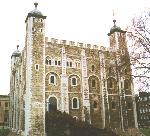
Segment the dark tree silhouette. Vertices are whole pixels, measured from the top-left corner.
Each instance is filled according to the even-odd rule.
[[[87,122],[84,122],[80,120],[76,120],[76,118],[74,118],[70,115],[64,112],[65,113],[61,113],[60,111],[54,111],[50,112],[46,112],[45,127],[47,135],[48,136],[107,136],[118,136],[115,133],[110,130],[106,129],[102,129],[96,128],[91,125]]]

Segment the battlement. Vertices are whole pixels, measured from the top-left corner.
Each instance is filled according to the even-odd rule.
[[[59,46],[59,44],[63,45],[74,46],[81,48],[85,48],[94,49],[105,51],[107,49],[105,47],[97,45],[93,45],[88,43],[74,42],[74,41],[60,40],[55,38],[51,38],[45,37],[45,43],[48,44],[58,44]]]

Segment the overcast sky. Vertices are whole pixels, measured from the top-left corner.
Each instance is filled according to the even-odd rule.
[[[134,14],[146,9],[150,8],[150,1],[148,0],[88,0],[36,0],[39,3],[38,8],[43,14],[47,16],[46,23],[46,36],[64,40],[64,39],[69,40],[77,41],[85,43],[97,44],[99,45],[108,46],[108,38],[107,34],[113,25],[113,19],[112,12],[115,8],[115,12],[117,21],[117,25],[122,27],[123,30],[127,25],[129,21]],[[20,51],[24,47],[25,35],[25,20],[28,13],[29,12],[34,9],[34,4],[35,0],[3,0],[0,5],[0,15],[1,19],[0,24],[0,56],[0,94],[8,94],[10,86],[10,68],[11,56],[12,52],[16,50],[16,45],[19,44]]]

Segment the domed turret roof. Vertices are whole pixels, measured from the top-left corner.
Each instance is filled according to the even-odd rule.
[[[120,32],[125,33],[126,31],[121,30],[121,28],[117,26],[116,26],[115,22],[116,24],[116,20],[113,20],[114,24],[115,25],[111,28],[109,34],[108,32],[108,36],[109,36],[115,32]]]
[[[29,14],[31,14],[33,16],[43,16],[43,15],[37,8],[38,3],[34,3],[35,7],[36,8],[28,13]]]
[[[14,57],[18,57],[22,54],[21,53],[18,49],[19,45],[17,45],[17,50],[13,52],[11,57],[16,56]]]
[[[35,5],[35,9],[29,12],[25,21],[26,22],[29,16],[30,17],[33,16],[31,17],[36,17],[45,19],[47,17],[43,15],[42,12],[37,9],[37,7],[38,3],[36,2],[33,4]]]

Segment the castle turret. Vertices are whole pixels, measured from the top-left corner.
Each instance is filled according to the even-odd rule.
[[[44,131],[45,125],[45,63],[44,65],[45,47],[44,41],[45,33],[45,22],[46,16],[43,15],[37,8],[38,3],[34,3],[35,7],[35,9],[28,13],[28,14],[25,21],[26,25],[26,43],[25,47],[26,55],[26,84],[25,105],[25,136],[37,135],[44,136],[45,134],[45,129]]]
[[[110,47],[114,49],[116,49],[121,48],[119,47],[123,44],[121,43],[123,39],[125,43],[125,38],[126,38],[125,34],[126,36],[126,31],[122,30],[121,29],[121,28],[116,25],[116,20],[114,19],[113,21],[114,25],[110,30],[110,32],[108,34],[110,41]]]
[[[21,129],[19,127],[19,122],[20,116],[19,116],[17,111],[20,103],[19,102],[19,97],[18,97],[20,94],[19,82],[20,78],[19,76],[20,74],[20,69],[21,57],[21,53],[18,49],[19,45],[17,45],[17,50],[14,51],[11,56],[11,73],[10,80],[11,78],[10,83],[10,105],[9,120],[9,125],[13,130],[17,130]]]

